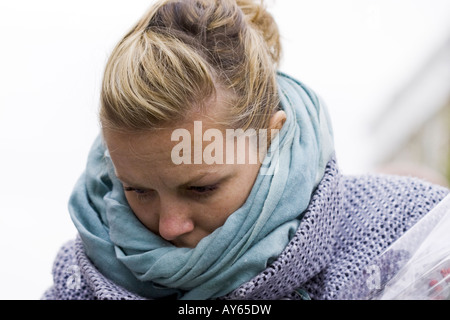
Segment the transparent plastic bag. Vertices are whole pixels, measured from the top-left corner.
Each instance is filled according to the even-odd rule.
[[[450,195],[443,200],[431,211],[388,248],[370,264],[364,269],[364,284],[366,288],[364,299],[398,300],[450,300]]]

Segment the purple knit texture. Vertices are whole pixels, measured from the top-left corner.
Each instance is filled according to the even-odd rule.
[[[384,175],[342,176],[339,172],[334,159],[329,162],[322,180],[317,188],[305,213],[296,234],[285,249],[273,263],[251,280],[243,284],[222,298],[227,299],[298,299],[305,298],[299,292],[307,293],[311,299],[363,299],[370,294],[369,289],[362,285],[366,266],[420,219],[448,194],[449,190],[414,178]],[[63,246],[57,255],[53,268],[54,285],[43,294],[43,299],[83,299],[126,300],[145,299],[117,285],[102,275],[89,260],[85,254],[82,241],[78,237]]]

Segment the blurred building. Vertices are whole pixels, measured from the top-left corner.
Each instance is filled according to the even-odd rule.
[[[443,185],[450,185],[450,39],[435,52],[409,83],[399,92],[374,122],[369,134],[372,142],[373,160],[372,166],[383,172],[418,176]]]

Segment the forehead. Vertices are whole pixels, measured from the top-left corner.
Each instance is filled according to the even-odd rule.
[[[126,159],[129,161],[152,161],[150,162],[167,160],[167,155],[170,159],[170,151],[173,147],[174,143],[171,139],[171,130],[167,129],[154,129],[154,130],[142,132],[120,132],[107,130],[103,130],[103,137],[109,152],[113,160],[120,159]]]
[[[176,124],[170,127],[152,129],[144,131],[116,131],[107,129],[103,129],[103,136],[108,149],[109,153],[117,157],[122,156],[154,161],[170,159],[173,148],[182,141],[185,142],[190,140],[190,148],[182,149],[185,151],[193,150],[195,143],[203,139],[204,132],[210,129],[214,129],[219,131],[225,133],[225,127],[211,118],[198,116],[199,117]],[[180,136],[180,132],[187,133]]]
[[[200,121],[202,125],[202,133],[209,129],[216,129],[225,132],[226,129],[224,124],[229,117],[230,100],[233,100],[234,94],[218,86],[217,87],[214,95],[208,98],[202,103],[192,109],[183,120],[178,120],[174,123],[167,125],[163,128],[153,128],[148,130],[136,131],[116,131],[103,128],[103,134],[110,154],[121,155],[134,156],[155,161],[158,160],[166,161],[170,156],[172,149],[178,142],[175,138],[174,142],[171,137],[175,130],[183,129],[187,130],[192,138],[191,144],[194,145],[194,121]]]
[[[182,129],[190,133],[188,143],[192,146],[184,152],[194,152],[194,144],[195,136],[194,121],[175,126],[171,128],[157,129],[140,132],[118,132],[105,129],[103,132],[104,139],[118,176],[124,182],[132,182],[136,184],[144,185],[146,181],[158,178],[162,178],[175,184],[186,179],[207,175],[219,175],[230,172],[229,165],[223,164],[176,164],[172,158],[172,151],[175,146],[181,142],[178,140],[172,141],[172,135],[175,130]],[[219,127],[214,121],[202,119],[202,132],[211,128],[218,129]]]

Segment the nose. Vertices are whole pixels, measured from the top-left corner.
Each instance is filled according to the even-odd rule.
[[[169,241],[172,241],[183,235],[193,231],[194,225],[189,213],[189,208],[182,204],[172,201],[167,203],[166,203],[160,207],[159,222],[159,233],[161,237]]]

